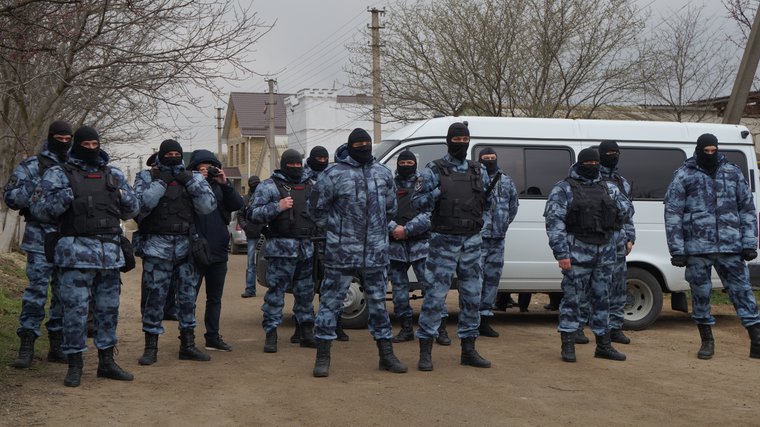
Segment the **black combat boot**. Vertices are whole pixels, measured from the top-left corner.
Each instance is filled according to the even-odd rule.
[[[760,358],[760,324],[756,324],[747,328],[751,340],[750,353],[750,358]]]
[[[402,318],[400,321],[401,325],[401,329],[398,334],[398,335],[392,338],[392,343],[397,343],[409,341],[414,341],[414,333],[412,323],[412,317]]]
[[[390,339],[380,339],[376,341],[378,349],[379,357],[379,369],[389,371],[395,373],[404,373],[408,370],[407,366],[400,362],[393,352],[392,344]]]
[[[277,353],[277,343],[278,339],[277,332],[276,328],[266,332],[266,335],[264,349],[264,353]]]
[[[316,348],[316,343],[314,335],[314,323],[305,323],[300,326],[301,331],[300,340],[300,347],[311,348]]]
[[[180,336],[181,344],[179,352],[179,360],[210,361],[211,357],[198,349],[195,345],[194,340],[194,329],[180,329]]]
[[[499,337],[499,333],[492,328],[490,325],[491,316],[486,316],[480,315],[480,323],[478,329],[480,335],[487,337]]]
[[[584,329],[582,326],[574,333],[574,338],[575,344],[587,344],[591,341],[585,336]]]
[[[349,337],[345,332],[342,325],[342,317],[339,316],[337,320],[336,328],[335,332],[337,336],[337,340],[340,341],[344,342],[349,341]]]
[[[49,347],[49,351],[47,357],[48,362],[57,363],[67,363],[67,358],[62,350],[63,336],[62,331],[48,331]]]
[[[610,332],[611,341],[615,343],[624,344],[630,344],[631,340],[623,333],[622,329],[612,329]]]
[[[133,375],[123,370],[114,360],[114,346],[106,349],[98,349],[98,355],[99,361],[97,371],[97,377],[101,377],[106,378],[123,381],[131,381],[134,379]]]
[[[313,372],[313,377],[326,377],[329,375],[330,359],[330,350],[332,341],[330,340],[316,339],[317,349],[315,364]]]
[[[606,334],[602,335],[595,336],[596,340],[596,347],[594,357],[618,361],[622,361],[626,360],[626,356],[615,349],[611,344],[610,334],[608,331]]]
[[[293,334],[290,338],[290,342],[294,344],[296,344],[300,342],[301,336],[301,331],[300,326],[295,316],[293,316],[293,320],[295,325],[294,333]]]
[[[561,356],[562,360],[566,362],[576,362],[575,347],[575,332],[560,332],[562,345]]]
[[[418,365],[418,370],[423,371],[433,371],[432,354],[433,338],[420,338],[419,341],[420,353]]]
[[[138,359],[138,364],[145,366],[154,364],[157,360],[158,340],[158,334],[153,334],[145,331],[145,346],[143,355]]]
[[[68,387],[79,387],[83,368],[83,361],[82,354],[80,351],[79,353],[69,354],[67,356],[68,366],[68,370],[64,380],[64,385]]]
[[[446,346],[451,345],[451,339],[450,339],[446,329],[446,319],[442,317],[438,330],[438,336],[436,337],[436,341],[439,345]]]
[[[18,332],[18,335],[20,339],[20,344],[17,357],[13,363],[13,367],[18,368],[30,368],[34,354],[34,343],[37,338],[36,334],[31,329],[24,329]]]
[[[462,338],[461,345],[462,350],[460,362],[462,365],[466,365],[483,368],[491,368],[491,362],[481,357],[475,348],[475,337]]]
[[[707,360],[712,358],[714,354],[714,344],[715,344],[711,328],[711,325],[697,324],[701,340],[701,346],[699,350],[697,355],[699,359]]]

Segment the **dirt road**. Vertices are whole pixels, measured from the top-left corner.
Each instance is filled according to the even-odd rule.
[[[289,320],[280,329],[280,352],[273,354],[262,353],[261,305],[264,288],[259,288],[258,298],[242,299],[245,255],[231,256],[222,315],[222,335],[235,349],[229,353],[213,352],[211,363],[179,361],[176,322],[168,322],[166,334],[159,339],[159,363],[145,368],[136,364],[144,346],[139,315],[139,269],[124,276],[117,362],[136,376],[131,384],[96,378],[97,355],[93,348],[86,353],[82,386],[72,389],[61,385],[67,367],[35,360],[42,368],[31,373],[2,368],[0,373],[8,377],[0,383],[0,425],[93,425],[116,424],[143,425],[400,425],[651,425],[760,425],[760,360],[748,359],[748,336],[729,306],[720,307],[716,329],[716,356],[710,361],[697,360],[698,332],[687,315],[667,310],[650,330],[629,333],[634,344],[617,347],[628,355],[626,363],[593,359],[593,345],[578,346],[578,363],[563,363],[559,357],[560,340],[556,331],[556,314],[544,312],[540,299],[531,305],[531,314],[499,313],[493,324],[503,335],[496,339],[481,338],[477,341],[479,352],[494,363],[490,370],[459,366],[459,340],[450,347],[433,347],[434,372],[417,372],[417,343],[395,344],[396,355],[411,368],[407,374],[391,374],[377,369],[377,350],[366,329],[349,331],[351,341],[334,343],[330,377],[321,379],[311,377],[315,350],[301,348],[288,342],[293,326]],[[449,311],[456,315],[455,294],[449,296]],[[203,322],[199,319],[198,337],[203,335]],[[420,301],[414,301],[415,312],[419,312]],[[449,331],[456,329],[450,320]]]

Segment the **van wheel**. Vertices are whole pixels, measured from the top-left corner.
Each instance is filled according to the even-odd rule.
[[[363,285],[358,278],[353,278],[348,288],[343,304],[343,308],[342,323],[344,328],[351,329],[362,329],[366,328],[368,323],[369,313]]]
[[[663,295],[661,287],[658,281],[652,274],[645,270],[637,267],[628,268],[627,277],[627,300],[624,309],[624,329],[631,330],[641,330],[646,328],[655,322],[661,311],[663,303]]]

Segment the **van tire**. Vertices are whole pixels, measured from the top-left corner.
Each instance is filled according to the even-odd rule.
[[[632,267],[628,269],[626,282],[627,286],[627,300],[624,309],[624,314],[625,318],[623,328],[627,330],[642,330],[654,323],[662,310],[663,300],[663,293],[659,282],[654,275],[644,269],[637,267]]]
[[[354,277],[351,282],[346,293],[346,297],[344,301],[344,308],[342,318],[342,324],[345,329],[365,329],[368,324],[369,312],[366,297],[364,293],[364,286],[358,278]]]

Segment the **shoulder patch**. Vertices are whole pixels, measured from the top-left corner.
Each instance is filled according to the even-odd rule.
[[[421,191],[422,188],[424,183],[424,180],[422,176],[421,176],[419,177],[418,177],[415,183],[414,188],[415,192],[417,192]]]

